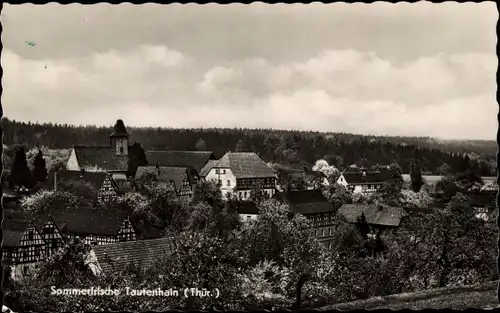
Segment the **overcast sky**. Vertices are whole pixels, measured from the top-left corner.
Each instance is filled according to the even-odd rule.
[[[5,5],[1,14],[3,51],[1,56],[4,114],[11,119],[76,124],[112,125],[119,117],[128,125],[178,127],[255,127],[346,132],[380,135],[429,136],[453,139],[494,139],[497,129],[496,74],[498,62],[496,54],[496,26],[498,12],[494,3],[446,3],[390,4],[380,2],[372,5],[360,4],[240,5],[134,5],[130,4],[66,5]]]

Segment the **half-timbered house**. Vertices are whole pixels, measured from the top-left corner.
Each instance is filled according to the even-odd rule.
[[[76,212],[69,212],[61,213],[51,216],[66,241],[72,242],[76,239],[86,244],[94,245],[114,243],[115,242],[136,240],[136,231],[127,213],[114,209],[106,209],[98,207],[91,209],[81,209]]]
[[[117,120],[112,132],[109,137],[110,141],[110,146],[100,146],[74,145],[66,166],[69,171],[81,171],[82,169],[88,172],[106,172],[111,174],[115,180],[125,180],[128,167],[129,135],[122,120]]]
[[[474,211],[476,217],[485,221],[489,221],[495,216],[491,215],[497,206],[497,191],[478,191],[476,192],[471,192],[467,194],[469,204],[471,205]]]
[[[103,172],[87,172],[84,170],[79,171],[61,171],[53,173],[48,180],[48,186],[52,186],[52,188],[57,189],[63,184],[88,184],[97,191],[96,203],[105,203],[110,202],[116,199],[117,195],[116,191],[118,187],[111,174]]]
[[[328,245],[330,242],[334,233],[336,208],[333,203],[329,202],[319,190],[305,190],[303,191],[289,191],[277,193],[273,198],[278,201],[287,204],[294,213],[299,213],[305,216],[312,223],[312,227],[311,231],[316,238],[321,242]]]
[[[236,198],[240,200],[249,200],[252,189],[257,183],[270,199],[276,192],[276,176],[273,169],[259,157],[256,153],[250,152],[229,152],[222,157],[218,162],[213,165],[205,179],[219,183],[222,194],[225,199]]]
[[[349,172],[345,171],[338,177],[337,183],[346,187],[353,193],[361,193],[366,194],[373,193],[380,189],[387,180],[387,175],[379,171],[373,172],[360,171],[356,172]]]
[[[167,182],[171,183],[172,188],[179,197],[188,199],[191,198],[195,187],[199,179],[198,175],[195,170],[190,168],[176,167],[163,167],[158,165],[156,166],[139,166],[136,173],[135,179],[139,180],[147,175],[151,175],[160,181]]]
[[[3,224],[3,237],[2,250],[3,264],[11,266],[12,279],[21,279],[39,262],[46,258],[45,243],[43,237],[32,222],[12,219],[4,219]]]

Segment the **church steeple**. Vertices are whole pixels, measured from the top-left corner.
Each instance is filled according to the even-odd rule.
[[[126,129],[123,120],[118,119],[115,124],[112,132],[110,136],[111,147],[112,147],[116,156],[128,156],[128,148],[129,134]]]

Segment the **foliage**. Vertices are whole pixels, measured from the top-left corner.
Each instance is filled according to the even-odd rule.
[[[135,142],[130,148],[128,152],[128,161],[127,176],[130,177],[135,177],[135,175],[139,166],[144,166],[148,165],[148,163],[145,152],[140,144],[140,143]]]
[[[330,184],[332,184],[336,182],[340,176],[340,171],[336,168],[333,166],[328,164],[328,162],[322,159],[316,161],[315,165],[313,167],[313,171],[315,171],[322,172],[327,178]]]
[[[383,198],[385,202],[391,205],[399,205],[399,193],[401,192],[403,183],[402,175],[402,171],[401,167],[397,164],[394,163],[390,165],[389,170],[390,176],[378,191],[378,192]]]
[[[78,199],[70,193],[62,191],[53,191],[41,190],[33,194],[22,199],[21,204],[22,209],[28,211],[38,213],[65,212],[76,210],[78,207]]]
[[[46,162],[43,156],[43,154],[41,150],[39,150],[36,156],[33,161],[33,179],[35,183],[38,182],[45,182],[47,178],[47,173]]]
[[[410,208],[427,208],[433,201],[432,197],[424,190],[422,189],[418,192],[406,189],[401,191],[399,199],[402,206]]]
[[[415,153],[415,156],[412,160],[410,166],[411,186],[412,190],[415,192],[419,192],[421,188],[424,183],[424,181],[422,177],[422,171],[419,158],[418,153]]]
[[[261,182],[257,181],[258,182],[253,183],[252,187],[250,191],[250,200],[257,204],[257,205],[269,198],[269,196],[264,190]]]
[[[335,207],[340,207],[341,205],[351,203],[353,195],[352,194],[346,187],[340,184],[336,183],[332,184],[330,184],[323,193],[327,199],[329,201],[333,203]]]
[[[409,164],[417,145],[419,152],[423,172],[437,173],[439,167],[445,163],[449,164],[453,172],[457,172],[464,157],[464,152],[475,152],[480,154],[480,161],[470,161],[472,167],[477,167],[483,176],[496,176],[496,156],[497,146],[494,141],[460,142],[441,142],[426,138],[365,136],[342,133],[328,134],[313,132],[284,131],[264,129],[183,129],[161,128],[141,128],[129,127],[134,141],[141,143],[145,150],[165,150],[168,146],[169,150],[193,150],[200,139],[206,142],[206,149],[214,152],[219,157],[235,148],[238,141],[243,140],[248,147],[266,161],[277,162],[299,168],[301,161],[313,165],[316,160],[323,158],[338,167],[356,163],[360,166],[373,167],[378,164],[387,165],[395,161],[403,166],[403,172],[410,173]],[[24,142],[28,148],[38,146],[37,134],[43,134],[44,145],[53,149],[68,149],[78,141],[90,145],[107,145],[112,127],[78,126],[51,124],[36,124],[13,121],[5,118],[1,121],[4,128],[4,141],[8,146]]]
[[[32,179],[32,175],[29,167],[27,162],[26,155],[25,151],[23,147],[22,147],[17,150],[11,171],[9,185],[10,188],[20,187],[31,188],[33,183]]]

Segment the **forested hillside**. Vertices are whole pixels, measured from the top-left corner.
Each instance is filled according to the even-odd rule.
[[[285,164],[297,167],[313,164],[317,159],[324,159],[336,167],[341,168],[354,164],[367,167],[397,163],[401,166],[404,172],[409,172],[409,163],[414,153],[415,147],[419,148],[420,155],[424,172],[436,174],[444,173],[459,167],[466,152],[482,176],[496,176],[496,143],[492,141],[444,141],[422,137],[386,137],[366,136],[342,133],[330,133],[287,131],[267,129],[193,129],[147,128],[128,127],[131,137],[131,143],[139,142],[145,150],[211,150],[219,157],[229,151],[253,151],[259,154],[265,161]],[[5,118],[1,121],[4,128],[4,144],[8,146],[20,144],[25,145],[28,149],[38,146],[44,146],[50,149],[69,149],[75,144],[100,145],[108,145],[111,127],[59,125],[50,123],[38,124],[13,121]]]

